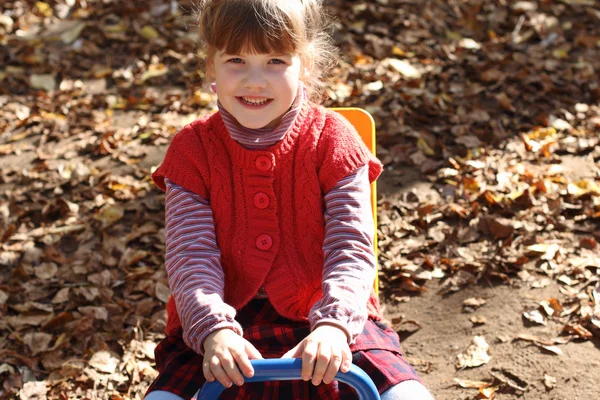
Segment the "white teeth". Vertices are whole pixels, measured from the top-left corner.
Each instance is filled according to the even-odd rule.
[[[266,98],[259,100],[254,99],[250,99],[243,97],[242,96],[243,101],[249,104],[256,105],[261,105],[265,103],[270,99]]]

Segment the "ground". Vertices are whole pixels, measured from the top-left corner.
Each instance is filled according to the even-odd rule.
[[[437,399],[583,399],[600,397],[596,383],[600,368],[600,164],[600,8],[592,0],[486,1],[443,1],[379,0],[375,2],[330,0],[325,3],[336,18],[334,38],[342,51],[325,94],[325,106],[358,106],[371,112],[377,124],[377,151],[385,169],[378,182],[380,291],[385,317],[402,338],[403,350]],[[183,125],[215,108],[215,97],[208,89],[198,58],[192,1],[118,2],[7,0],[0,7],[0,317],[0,399],[140,399],[155,375],[153,348],[164,335],[165,304],[170,293],[164,268],[164,195],[151,183],[150,174],[162,159],[171,138]]]
[[[507,284],[496,280],[483,280],[456,293],[443,296],[438,293],[442,287],[439,281],[430,281],[424,286],[427,290],[401,303],[388,299],[384,306],[385,314],[390,321],[396,320],[405,354],[420,374],[424,382],[438,400],[473,399],[478,397],[477,389],[466,389],[457,385],[456,379],[488,382],[500,386],[495,399],[586,399],[600,396],[597,378],[600,368],[599,348],[600,340],[570,342],[561,348],[563,356],[544,350],[531,342],[517,339],[520,334],[534,335],[541,339],[555,337],[562,329],[562,323],[551,322],[546,326],[532,326],[521,316],[524,310],[535,308],[540,302],[548,299],[560,297],[559,289],[555,284],[537,289],[520,279],[516,279]],[[393,204],[395,198],[401,198],[406,192],[435,193],[430,182],[418,179],[418,173],[409,170],[404,175],[410,177],[403,181],[394,181],[384,174],[380,181],[380,190]],[[481,367],[461,369],[456,368],[457,355],[465,352],[476,335],[484,337],[489,345],[490,362]],[[561,160],[570,176],[578,179],[593,173],[594,169],[584,157],[566,157]],[[481,308],[468,310],[463,304],[465,300],[474,298],[487,301]],[[421,327],[417,331],[414,324],[408,323],[405,329],[398,323],[403,321],[415,321]],[[474,317],[483,317],[486,323],[476,324],[470,320]]]

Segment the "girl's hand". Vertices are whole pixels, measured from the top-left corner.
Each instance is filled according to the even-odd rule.
[[[242,374],[249,378],[254,375],[254,371],[250,363],[249,359],[260,359],[264,358],[252,344],[232,330],[228,329],[220,329],[210,334],[204,341],[204,351],[203,372],[205,377],[208,382],[212,382],[216,379],[227,388],[231,387],[232,382],[240,386],[245,382]]]
[[[350,369],[352,358],[352,354],[350,350],[345,332],[336,326],[327,324],[321,324],[295,347],[282,356],[282,358],[302,358],[302,369],[301,376],[304,381],[310,380],[312,375],[312,383],[316,386],[323,382],[327,384],[331,383],[339,370],[345,373]]]

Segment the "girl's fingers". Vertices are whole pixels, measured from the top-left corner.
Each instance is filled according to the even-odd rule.
[[[221,365],[230,380],[237,385],[240,386],[242,385],[244,381],[243,377],[238,368],[236,361],[231,353],[227,352],[226,354],[221,357]]]
[[[304,381],[308,381],[313,374],[314,364],[318,349],[318,342],[310,341],[307,340],[302,355],[302,367],[301,376]]]
[[[223,368],[220,361],[218,357],[214,356],[210,359],[210,369],[214,376],[223,386],[227,388],[231,387],[232,383],[227,374]]]
[[[254,375],[254,371],[247,354],[242,351],[232,351],[232,355],[239,369],[245,377],[251,378]],[[242,382],[243,384],[243,377]],[[237,383],[238,382],[234,380]]]
[[[202,367],[203,372],[205,379],[209,382],[213,382],[215,379],[215,377],[211,370],[210,362],[205,359],[204,359]]]
[[[340,371],[344,373],[348,372],[349,371],[352,364],[352,353],[349,348],[350,347],[346,346],[342,349],[342,362],[340,367]]]
[[[297,358],[301,357],[302,353],[303,347],[304,342],[301,342],[293,348],[284,354],[281,358]]]
[[[319,346],[312,378],[312,383],[316,386],[320,384],[323,379],[323,377],[329,366],[331,358],[331,347],[323,343]]]
[[[249,359],[263,359],[262,355],[261,354],[249,341],[245,340],[244,341],[245,351]]]
[[[330,358],[329,363],[325,372],[323,376],[323,383],[327,384],[331,383],[334,379],[340,368],[343,359],[341,350],[332,349]]]

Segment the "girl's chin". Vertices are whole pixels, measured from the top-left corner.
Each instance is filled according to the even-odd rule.
[[[272,129],[276,127],[279,123],[281,119],[281,115],[273,120],[266,120],[256,115],[255,116],[246,114],[244,118],[238,118],[234,115],[235,118],[238,124],[243,127],[249,129],[261,129],[265,128],[268,129]]]
[[[268,129],[272,128],[276,126],[276,124],[272,122],[269,122],[265,124],[260,123],[256,123],[256,121],[249,121],[246,123],[242,123],[238,122],[242,127],[249,129],[262,129],[266,128]]]

